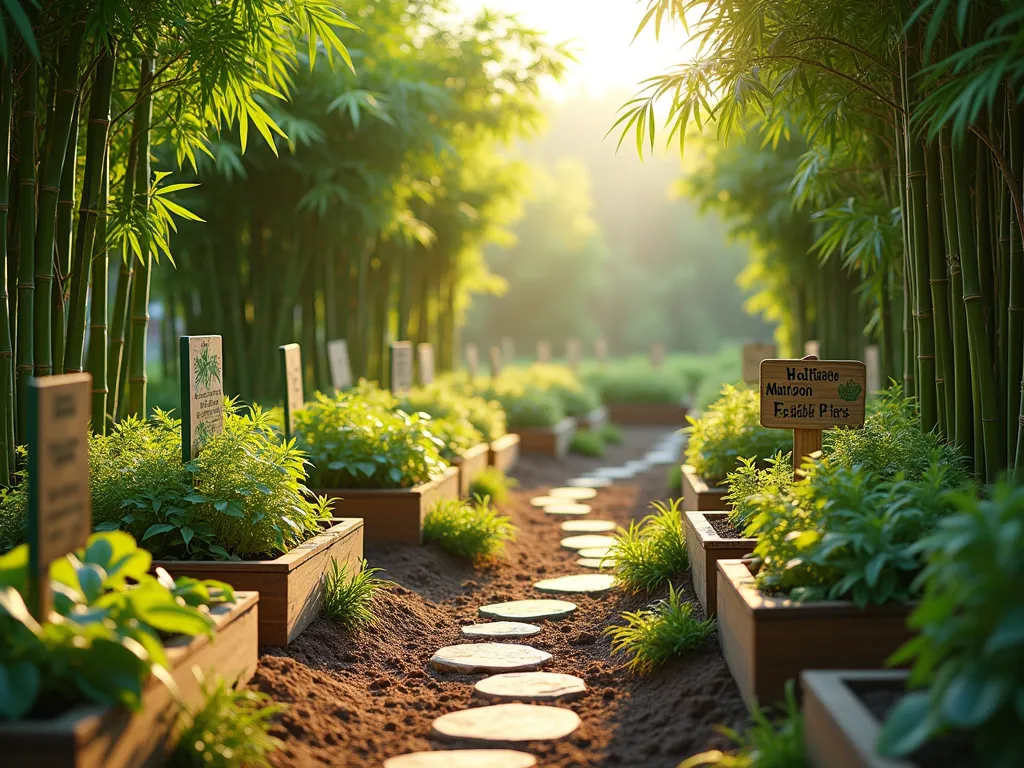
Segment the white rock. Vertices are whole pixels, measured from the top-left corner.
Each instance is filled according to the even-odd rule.
[[[580,727],[580,718],[571,710],[558,707],[516,703],[507,703],[449,713],[435,720],[432,726],[432,736],[442,740],[462,740],[486,744],[517,743],[561,740],[575,732]]]

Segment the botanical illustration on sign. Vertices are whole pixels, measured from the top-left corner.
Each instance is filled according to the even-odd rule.
[[[859,398],[862,391],[862,387],[852,380],[847,380],[846,382],[838,387],[838,393],[841,399],[848,402],[854,402]]]
[[[209,391],[214,381],[221,384],[220,363],[218,355],[211,353],[208,346],[203,346],[195,360],[194,385],[197,390]]]
[[[204,336],[200,337],[188,337],[183,348],[183,382],[187,391],[183,392],[183,448],[189,452],[183,457],[186,461],[196,457],[202,448],[215,436],[224,431],[224,413],[222,341],[220,336]],[[186,361],[188,370],[185,374]]]

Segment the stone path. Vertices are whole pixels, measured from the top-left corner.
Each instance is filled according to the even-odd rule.
[[[536,757],[527,753],[512,750],[480,749],[478,750],[453,750],[413,753],[385,760],[383,764],[384,768],[534,768],[537,764]]]
[[[575,612],[578,607],[573,603],[561,600],[543,599],[530,599],[495,604],[479,607],[479,614],[484,617],[499,619],[550,620],[565,618]]]
[[[581,723],[579,716],[571,710],[558,707],[516,703],[506,703],[453,712],[437,718],[432,724],[432,736],[445,741],[459,740],[479,744],[516,744],[540,741],[556,741],[566,738],[578,729]]]
[[[571,520],[561,524],[561,530],[568,533],[602,533],[614,531],[618,526],[614,521],[592,520]]]
[[[430,658],[430,665],[439,671],[454,672],[469,674],[482,672],[491,673],[535,670],[552,659],[551,654],[529,646],[503,643],[470,643],[441,648]]]
[[[615,543],[616,539],[612,536],[604,535],[587,534],[563,538],[560,543],[563,548],[575,550],[581,550],[599,548],[611,548]]]
[[[578,574],[542,580],[535,583],[534,587],[538,592],[569,594],[596,594],[606,592],[612,589],[615,583],[615,575],[607,574]]]
[[[590,499],[595,498],[598,490],[591,488],[573,487],[558,487],[549,491],[549,495],[557,498],[578,501],[584,501]]]
[[[478,697],[493,701],[516,701],[528,703],[542,701],[567,701],[583,697],[587,689],[585,682],[581,679],[572,675],[544,672],[525,672],[523,673],[508,673],[491,676],[477,682],[473,691]]]
[[[463,635],[470,637],[492,638],[497,637],[515,638],[532,636],[541,632],[541,627],[529,623],[506,621],[496,621],[485,623],[463,626],[462,631]]]
[[[545,513],[553,515],[576,516],[581,516],[589,514],[593,509],[588,505],[582,503],[562,502],[544,507]]]

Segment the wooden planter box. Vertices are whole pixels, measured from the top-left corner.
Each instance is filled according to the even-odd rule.
[[[709,485],[690,465],[682,465],[681,470],[683,497],[684,501],[683,506],[684,510],[711,511],[726,511],[731,509],[731,505],[723,499],[728,490],[722,487]]]
[[[143,690],[143,710],[135,714],[124,708],[82,705],[51,719],[0,723],[0,763],[11,766],[44,766],[48,768],[130,768],[162,765],[166,760],[179,710],[172,693],[163,683],[151,679]],[[203,699],[193,668],[208,674],[215,673],[226,680],[243,685],[252,677],[257,665],[258,594],[239,591],[236,603],[212,607],[211,613],[218,627],[215,637],[173,637],[166,645],[170,673],[176,682],[181,700],[190,708],[197,706]]]
[[[808,671],[801,674],[801,688],[803,692],[804,740],[808,762],[814,768],[913,768],[913,763],[881,757],[875,748],[882,725],[853,690],[851,684],[863,689],[891,688],[903,691],[908,673],[901,671],[868,670],[864,671]]]
[[[284,646],[296,638],[319,614],[323,601],[323,581],[333,559],[348,570],[358,568],[363,555],[363,522],[358,519],[336,519],[329,522],[325,531],[276,559],[257,561],[154,561],[153,566],[162,566],[173,575],[225,581],[238,589],[260,592],[259,645]]]
[[[609,418],[613,423],[630,425],[669,426],[682,427],[686,425],[686,417],[689,411],[687,404],[681,403],[607,403]]]
[[[576,430],[576,421],[571,417],[567,417],[553,427],[539,428],[516,428],[520,438],[520,447],[522,451],[536,453],[561,459],[567,455],[571,440]]]
[[[456,458],[453,464],[458,468],[459,476],[459,490],[460,496],[468,498],[470,494],[470,486],[478,475],[489,466],[490,446],[485,442],[469,449],[461,456]]]
[[[455,500],[459,498],[459,470],[455,467],[448,467],[443,474],[426,483],[407,489],[320,489],[314,493],[337,499],[336,509],[348,517],[361,518],[365,525],[365,542],[376,544],[401,544],[422,545],[422,528],[427,513],[438,500]]]
[[[491,442],[488,460],[490,465],[507,474],[514,468],[518,460],[520,449],[520,435],[513,433],[509,433]]]
[[[739,559],[749,555],[756,545],[756,539],[741,538],[731,539],[720,536],[713,526],[711,521],[729,517],[727,512],[712,512],[688,511],[684,514],[685,538],[689,558],[693,588],[707,618],[715,616],[717,612],[717,561]]]
[[[725,659],[745,701],[751,708],[758,702],[767,706],[783,699],[785,682],[799,677],[801,671],[813,669],[876,669],[882,667],[886,659],[912,636],[905,624],[913,604],[898,604],[861,609],[849,601],[827,601],[804,603],[768,596],[756,589],[746,560],[718,560],[717,609],[720,641]]]
[[[592,411],[583,418],[578,420],[578,428],[583,431],[592,431],[599,432],[609,423],[607,407],[602,405]]]

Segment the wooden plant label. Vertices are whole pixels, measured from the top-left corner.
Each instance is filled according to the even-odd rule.
[[[502,367],[502,354],[501,349],[493,345],[489,350],[489,364],[492,378],[496,378],[500,375]]]
[[[502,360],[511,364],[515,358],[515,345],[513,337],[503,337],[501,341],[501,347],[500,351]]]
[[[663,366],[665,358],[665,346],[661,343],[655,343],[651,345],[650,356],[651,364],[655,369],[659,369]]]
[[[300,344],[292,343],[280,346],[282,370],[284,377],[284,423],[286,440],[290,440],[294,434],[294,419],[295,413],[304,407],[303,374]]]
[[[28,519],[30,606],[35,617],[42,622],[50,614],[51,602],[48,576],[50,564],[55,560],[86,545],[91,529],[91,500],[89,484],[89,431],[92,379],[88,373],[73,374],[30,379],[28,386]]]
[[[182,458],[185,463],[198,456],[203,445],[211,438],[222,433],[224,429],[224,402],[222,337],[218,335],[205,336],[184,336],[180,339],[181,400],[182,424]]]
[[[820,341],[816,340],[809,340],[805,342],[804,351],[804,356],[811,356],[820,358],[821,351],[820,348]]]
[[[567,341],[566,348],[566,352],[568,365],[574,372],[578,370],[581,356],[581,347],[580,340],[576,338],[572,338]]]
[[[882,388],[880,366],[880,351],[878,345],[869,345],[865,347],[866,382],[867,394],[873,394],[879,392]]]
[[[426,386],[433,383],[435,376],[434,351],[431,343],[426,342],[418,344],[417,349],[419,372],[419,382],[421,386]]]
[[[549,340],[540,340],[537,344],[537,361],[540,363],[550,363],[551,359],[551,346]]]
[[[479,366],[479,354],[476,344],[470,343],[466,345],[465,354],[466,369],[470,378],[473,379],[477,377]]]
[[[773,358],[777,355],[775,344],[761,342],[744,344],[742,356],[742,363],[743,381],[748,384],[758,384],[760,376],[760,365],[762,360]]]
[[[390,387],[393,394],[402,395],[408,392],[413,387],[413,353],[412,342],[406,341],[400,341],[390,343],[391,358],[390,373]]]
[[[606,362],[608,355],[608,349],[607,340],[603,337],[599,337],[595,342],[595,356],[598,362],[602,364]]]
[[[350,388],[353,384],[351,367],[346,339],[337,339],[329,342],[327,346],[331,378],[333,387],[337,390],[344,390]]]

